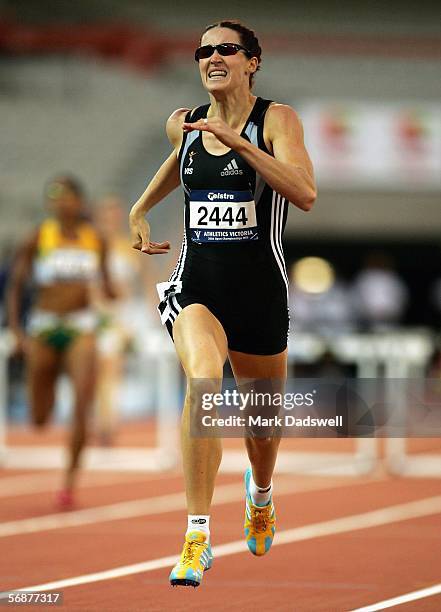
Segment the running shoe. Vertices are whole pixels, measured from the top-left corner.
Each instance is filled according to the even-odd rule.
[[[68,489],[63,489],[57,492],[55,502],[56,506],[59,511],[68,511],[73,510],[75,506],[74,497],[72,491]]]
[[[198,587],[202,580],[204,571],[210,569],[213,561],[213,557],[210,544],[208,543],[206,534],[200,531],[193,531],[186,534],[185,542],[180,560],[171,571],[169,580],[172,586],[180,585]]]
[[[249,485],[252,473],[249,467],[245,473],[245,483],[246,495],[245,516],[244,529],[247,546],[251,553],[257,556],[262,556],[268,552],[272,544],[275,533],[275,511],[272,497],[266,506],[258,506],[254,505],[249,491]]]

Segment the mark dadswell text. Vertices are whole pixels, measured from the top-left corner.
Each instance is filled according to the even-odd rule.
[[[311,417],[310,415],[303,417],[296,417],[293,415],[289,415],[269,417],[263,417],[260,415],[249,415],[245,417],[233,415],[223,418],[215,417],[208,415],[204,415],[201,420],[204,427],[292,427],[322,427],[326,428],[343,426],[343,417],[340,415],[330,418]]]

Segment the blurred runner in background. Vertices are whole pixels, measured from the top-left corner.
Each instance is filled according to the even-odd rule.
[[[46,194],[50,216],[37,227],[19,248],[12,269],[7,302],[9,325],[16,339],[16,351],[23,354],[26,362],[28,391],[32,421],[38,428],[46,425],[54,407],[56,381],[62,370],[68,375],[74,391],[73,417],[69,446],[69,458],[63,487],[56,498],[60,510],[73,507],[73,491],[81,453],[86,441],[88,417],[93,400],[96,378],[96,339],[97,315],[92,306],[91,286],[101,277],[104,290],[109,297],[113,297],[106,266],[106,251],[104,242],[86,216],[85,197],[81,184],[74,177],[58,176],[47,185]],[[20,316],[23,291],[27,281],[32,281],[35,291],[35,300],[25,328]]]
[[[115,299],[109,300],[105,290],[97,286],[95,297],[97,307],[100,313],[100,321],[98,343],[98,373],[96,399],[96,430],[100,443],[105,447],[113,444],[117,427],[119,394],[125,361],[129,352],[141,347],[134,346],[138,335],[137,330],[151,327],[152,311],[156,319],[156,295],[155,280],[149,272],[153,262],[147,269],[144,258],[141,266],[141,255],[132,249],[127,223],[127,208],[123,200],[117,195],[107,195],[98,201],[95,207],[95,221],[98,229],[106,242],[108,267],[116,295]]]

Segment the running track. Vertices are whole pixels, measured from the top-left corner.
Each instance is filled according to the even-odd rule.
[[[82,478],[77,510],[70,513],[54,513],[53,496],[61,475],[54,472],[2,470],[0,474],[0,590],[32,587],[64,592],[64,603],[61,609],[109,612],[208,610],[346,611],[354,610],[436,585],[435,589],[413,601],[395,604],[393,609],[422,612],[441,610],[441,480],[407,480],[390,477],[380,472],[368,478],[338,478],[279,476],[275,481],[278,522],[278,535],[270,555],[256,559],[247,552],[242,541],[243,500],[240,476],[219,475],[212,517],[212,540],[215,547],[215,563],[198,589],[169,587],[167,579],[171,564],[180,551],[186,521],[180,473],[161,475],[85,472]],[[19,606],[6,605],[4,609],[15,609]],[[55,607],[37,606],[42,611]]]

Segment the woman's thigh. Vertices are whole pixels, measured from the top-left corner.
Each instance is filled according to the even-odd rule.
[[[180,312],[173,326],[173,337],[177,353],[186,374],[187,378],[222,378],[224,364],[227,357],[227,339],[221,324],[205,305],[197,304],[191,304]]]
[[[28,391],[33,419],[36,424],[44,424],[53,408],[56,380],[60,370],[61,359],[58,351],[39,339],[30,337],[28,341],[26,353],[26,372]]]

